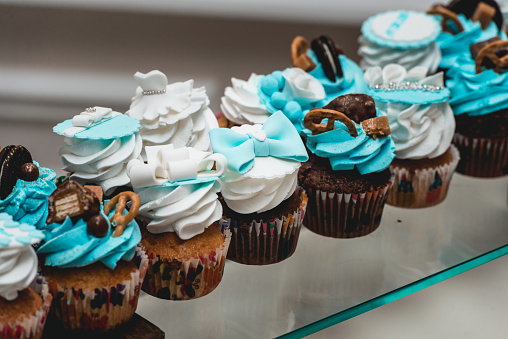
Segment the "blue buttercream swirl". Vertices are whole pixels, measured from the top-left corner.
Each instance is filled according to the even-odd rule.
[[[344,76],[340,78],[336,78],[333,82],[329,80],[324,71],[322,64],[320,63],[312,50],[308,50],[307,54],[312,60],[316,64],[316,68],[309,72],[314,77],[323,85],[326,93],[326,97],[323,104],[326,105],[338,96],[353,93],[367,93],[368,86],[364,79],[364,73],[360,67],[354,62],[345,56],[343,55],[339,55],[339,61],[340,61]]]
[[[63,223],[51,223],[44,232],[46,237],[46,241],[39,249],[37,253],[46,254],[45,265],[63,268],[87,266],[95,262],[100,261],[110,269],[114,269],[120,260],[130,261],[134,257],[135,251],[135,247],[141,240],[141,235],[139,227],[135,220],[131,221],[124,231],[122,235],[117,237],[112,236],[114,230],[110,225],[108,234],[102,238],[97,238],[87,233],[87,222],[80,218],[75,224],[68,216]],[[110,218],[115,213],[114,209],[110,214]],[[101,214],[104,218],[105,216],[101,210]],[[124,216],[127,212],[128,211],[124,211]]]
[[[366,135],[360,124],[354,123],[358,133],[358,137],[352,137],[345,125],[336,120],[334,129],[317,135],[312,135],[310,131],[307,129],[303,130],[307,136],[307,146],[310,151],[320,157],[328,158],[333,170],[351,170],[356,167],[361,175],[383,171],[389,166],[395,156],[395,146],[390,136],[374,139]]]
[[[441,50],[442,58],[439,67],[446,69],[453,67],[456,63],[457,59],[463,54],[469,54],[469,48],[471,44],[487,40],[496,36],[499,34],[503,40],[506,40],[506,34],[499,31],[495,23],[491,22],[486,30],[482,30],[480,22],[474,22],[468,19],[462,14],[458,14],[458,19],[465,30],[454,35],[448,32],[441,32],[436,41]],[[456,31],[456,28],[453,23],[449,23],[449,25],[453,25],[452,30]]]
[[[478,116],[491,113],[508,108],[508,71],[504,70],[499,74],[491,69],[484,69],[480,74],[476,74],[475,69],[475,61],[465,54],[457,59],[457,65],[450,69],[447,74],[450,79],[446,82],[446,86],[450,89],[451,95],[449,102],[453,109],[455,115],[459,115],[466,114],[470,116]]]
[[[35,161],[32,162],[39,168],[39,178],[31,182],[18,179],[12,191],[4,200],[0,200],[0,212],[4,212],[12,216],[14,221],[34,226],[40,230],[46,228],[46,220],[48,213],[48,198],[56,188],[54,181],[56,177],[56,173],[51,169],[42,167]]]

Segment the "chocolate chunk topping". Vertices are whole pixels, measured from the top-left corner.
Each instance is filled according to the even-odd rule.
[[[480,2],[474,12],[471,18],[473,22],[475,22],[479,21],[483,30],[487,29],[491,22],[496,12],[496,10],[494,7],[490,6],[483,2]]]
[[[72,217],[81,216],[85,219],[100,212],[100,203],[98,197],[91,191],[74,181],[70,180],[65,180],[48,198],[49,205],[48,207],[49,211],[47,220],[47,224],[64,221],[68,217]]]
[[[326,109],[330,109],[338,111],[344,113],[348,117],[357,123],[360,123],[364,120],[370,119],[376,117],[376,110],[374,100],[371,96],[364,94],[346,94],[338,97],[333,100],[327,105],[322,108]]]
[[[11,192],[20,176],[21,170],[21,166],[26,163],[32,163],[32,158],[30,153],[24,146],[18,145],[19,146],[12,145],[4,147],[0,153],[0,199],[5,199]]]
[[[335,82],[337,76],[339,78],[343,77],[343,72],[339,58],[339,50],[341,51],[340,47],[337,46],[330,37],[323,35],[318,38],[312,40],[311,47],[322,66],[326,76],[330,81]]]
[[[503,30],[503,16],[500,8],[498,4],[495,0],[452,0],[446,7],[452,11],[458,14],[463,13],[467,18],[471,18],[476,10],[477,6],[482,2],[494,8],[495,12],[493,19],[497,26],[499,30]]]
[[[30,163],[26,163],[21,166],[20,176],[19,176],[21,180],[28,181],[35,181],[38,179],[39,175],[39,170],[37,166],[33,163],[29,162]]]
[[[109,230],[109,225],[108,221],[101,215],[99,214],[93,216],[88,220],[87,225],[87,230],[88,234],[98,238],[102,238],[106,236],[108,234]]]
[[[388,136],[391,132],[389,125],[388,119],[386,116],[378,117],[362,121],[362,127],[366,134],[374,139],[381,137]]]

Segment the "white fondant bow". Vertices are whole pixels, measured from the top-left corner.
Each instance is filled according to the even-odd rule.
[[[62,134],[67,137],[73,137],[78,133],[84,130],[100,123],[104,121],[115,117],[122,114],[118,112],[115,112],[110,108],[96,106],[88,108],[83,112],[77,115],[72,118],[72,126],[64,130]]]
[[[195,179],[208,179],[211,177],[218,177],[222,175],[227,167],[227,161],[225,156],[221,154],[212,154],[208,152],[203,152],[189,147],[175,148],[171,145],[153,146],[146,146],[145,149],[147,156],[147,164],[137,158],[128,162],[127,169],[133,187],[137,188],[157,185],[161,185],[167,182],[174,182]],[[212,169],[215,163],[215,170]]]

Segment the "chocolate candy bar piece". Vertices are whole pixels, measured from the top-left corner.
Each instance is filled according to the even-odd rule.
[[[99,213],[100,211],[100,203],[98,197],[93,192],[74,181],[70,180],[66,180],[49,196],[48,201],[49,202],[47,224],[64,221],[68,217],[75,217],[80,216],[86,218]]]
[[[385,115],[380,117],[378,117],[362,121],[361,125],[366,134],[374,139],[378,137],[383,137],[388,136],[391,132],[388,121],[388,119]]]
[[[494,7],[490,6],[483,2],[480,2],[477,6],[471,18],[473,22],[475,22],[479,21],[483,30],[487,29],[491,22],[496,12],[496,10]]]
[[[322,108],[326,109],[330,109],[338,111],[343,113],[349,118],[357,123],[359,123],[364,120],[370,119],[376,117],[376,110],[374,100],[371,96],[364,94],[346,94],[338,97],[333,100],[327,105]]]

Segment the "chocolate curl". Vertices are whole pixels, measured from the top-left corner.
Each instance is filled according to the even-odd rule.
[[[491,22],[494,17],[496,10],[495,8],[483,2],[480,2],[477,6],[471,18],[473,22],[475,22],[479,21],[481,25],[482,30],[483,30],[487,29]]]
[[[391,130],[389,126],[388,118],[385,115],[380,117],[373,118],[366,120],[362,121],[361,125],[363,129],[368,136],[373,138],[374,140],[378,137],[383,137],[387,136],[391,134]]]
[[[441,24],[442,30],[449,33],[453,34],[453,33],[448,26],[447,23],[449,20],[453,22],[457,28],[459,33],[463,32],[464,30],[463,26],[459,20],[457,14],[441,5],[436,5],[427,11],[426,13],[432,15],[439,15],[442,17]]]
[[[291,50],[291,62],[293,67],[297,67],[307,72],[309,72],[315,68],[316,66],[309,56],[306,54],[309,47],[309,43],[304,37],[300,36],[296,36],[292,41]]]
[[[113,226],[117,226],[113,234],[113,237],[117,237],[122,235],[125,229],[130,222],[134,219],[138,212],[140,207],[140,198],[136,193],[132,192],[122,192],[111,199],[104,207],[104,212],[107,216],[112,210],[116,205],[115,214],[109,219]],[[131,201],[132,203],[128,213],[124,216],[122,214],[125,208],[127,201]]]
[[[344,113],[329,109],[316,108],[309,111],[306,115],[304,119],[304,123],[307,128],[312,131],[313,136],[314,135],[322,133],[333,130],[335,121],[338,120],[345,124],[349,132],[352,137],[357,137],[358,133],[354,124]],[[326,118],[328,119],[327,124],[321,124],[321,121]]]
[[[476,74],[482,73],[482,65],[485,58],[489,59],[494,65],[494,71],[500,75],[502,68],[508,67],[508,54],[503,55],[505,56],[500,57],[497,53],[500,49],[508,47],[508,41],[498,40],[500,41],[495,41],[483,47],[478,53],[475,62],[475,66]]]

